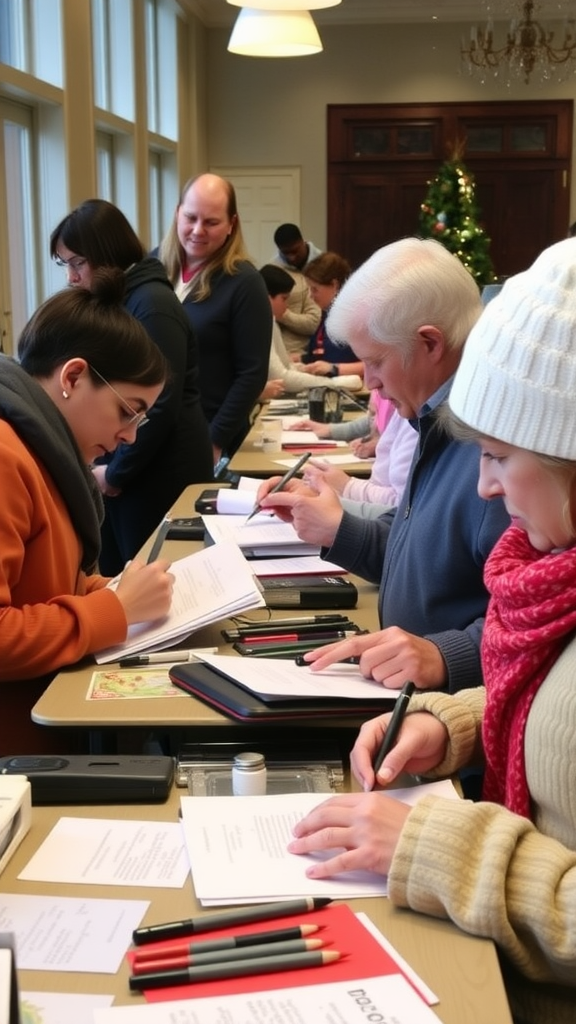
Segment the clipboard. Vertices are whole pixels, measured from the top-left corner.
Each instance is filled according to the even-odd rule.
[[[207,665],[199,663],[178,663],[169,668],[171,682],[179,688],[236,720],[243,721],[286,721],[315,718],[321,719],[332,718],[358,719],[359,723],[372,716],[392,710],[396,699],[382,698],[363,701],[345,698],[320,698],[291,700],[275,696],[259,697]]]

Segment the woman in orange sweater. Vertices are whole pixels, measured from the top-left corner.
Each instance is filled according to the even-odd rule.
[[[36,753],[55,747],[52,732],[33,725],[29,711],[56,671],[98,650],[125,640],[129,624],[161,617],[169,611],[173,585],[168,562],[160,560],[147,566],[135,560],[126,568],[115,590],[107,588],[108,579],[97,574],[103,502],[88,465],[98,456],[113,450],[120,442],[131,443],[166,382],[167,366],[163,356],[140,324],[122,306],[123,276],[109,270],[99,272],[92,293],[79,288],[60,292],[41,305],[22,332],[18,348],[19,362],[0,354],[0,622],[0,754]]]

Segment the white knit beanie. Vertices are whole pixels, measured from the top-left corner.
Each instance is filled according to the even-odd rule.
[[[576,461],[576,238],[570,238],[545,249],[528,270],[509,279],[501,291],[485,308],[467,340],[449,397],[450,409],[465,423],[479,433],[527,450]]]

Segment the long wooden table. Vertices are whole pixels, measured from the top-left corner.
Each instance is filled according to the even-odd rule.
[[[452,924],[394,908],[387,899],[355,899],[349,903],[354,911],[364,911],[441,999],[433,1011],[444,1024],[512,1024],[494,946],[490,941],[467,936]],[[191,917],[201,912],[189,877],[183,889],[169,889],[46,883],[19,880],[18,875],[61,816],[115,818],[122,820],[177,821],[180,791],[174,789],[166,803],[33,808],[31,829],[0,877],[0,890],[5,893],[92,898],[150,900],[150,907],[142,923],[149,924]],[[68,993],[112,994],[116,1005],[130,1005],[144,1001],[141,995],[128,991],[129,965],[125,959],[116,975],[19,970],[20,990]]]
[[[295,454],[288,451],[283,451],[276,454],[263,453],[261,446],[262,428],[261,417],[270,415],[268,404],[264,405],[257,415],[251,429],[240,447],[233,456],[227,468],[231,472],[240,476],[261,477],[269,477],[275,475],[281,475],[286,471],[286,467],[278,464],[278,460],[291,458]],[[346,446],[327,450],[325,454],[349,455],[349,461],[337,466],[353,476],[365,478],[370,476],[372,468],[372,460],[360,460],[355,458],[350,448]],[[346,413],[345,418],[353,418],[363,414],[358,410],[353,413]],[[318,458],[322,458],[322,450],[316,453]],[[306,438],[306,433],[302,432],[303,444]]]
[[[86,697],[93,672],[99,667],[89,658],[58,673],[31,710],[34,722],[47,727],[80,729],[86,732],[87,747],[93,753],[105,751],[133,752],[135,745],[147,731],[166,732],[176,746],[185,741],[199,741],[210,730],[212,739],[227,738],[241,730],[243,738],[251,738],[252,733],[262,736],[262,729],[267,729],[267,735],[280,737],[293,736],[295,726],[264,724],[251,726],[224,715],[193,697],[171,698],[145,698],[133,700],[88,701]],[[361,629],[378,629],[377,587],[354,577],[359,596],[357,608],[348,613]],[[345,718],[300,720],[297,726],[309,732],[329,729],[331,736],[341,738],[346,751],[362,720],[357,714]],[[229,620],[216,623],[195,632],[182,647],[218,647],[222,653],[234,653],[231,646],[223,641],[221,629],[232,624]],[[172,510],[173,516],[194,516],[194,500],[204,488],[200,485],[193,485],[185,490]],[[164,541],[161,554],[171,559],[182,557],[203,545],[188,541]],[[247,614],[252,621],[264,621],[299,613],[258,609]],[[154,538],[150,539],[141,552],[145,558]]]

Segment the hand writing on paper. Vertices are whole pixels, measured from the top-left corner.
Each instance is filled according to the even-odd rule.
[[[365,678],[371,678],[391,689],[400,689],[408,678],[413,680],[419,689],[439,689],[447,683],[447,669],[440,650],[432,641],[409,633],[396,626],[372,633],[361,635],[308,652],[303,656],[313,669],[320,671],[342,659],[355,656],[360,658],[359,667]]]
[[[140,622],[147,622],[162,618],[168,614],[171,604],[174,585],[174,576],[169,572],[170,562],[164,559],[160,559],[149,564],[136,560],[131,561],[122,574],[116,589],[116,593],[123,607],[129,625]]]
[[[306,543],[328,547],[332,545],[344,513],[338,497],[324,481],[320,479],[318,494],[312,492],[312,496],[300,493],[300,489],[295,493],[290,489],[267,496],[274,481],[264,483],[258,493],[258,500],[261,508],[273,510],[282,520],[292,523],[300,539]]]
[[[449,734],[443,724],[429,713],[408,712],[402,724],[396,742],[384,759],[375,780],[373,765],[393,713],[385,714],[365,722],[361,728],[351,753],[350,761],[353,774],[364,790],[371,791],[376,781],[382,785],[390,785],[403,771],[416,775],[425,773],[436,767],[445,758]]]

